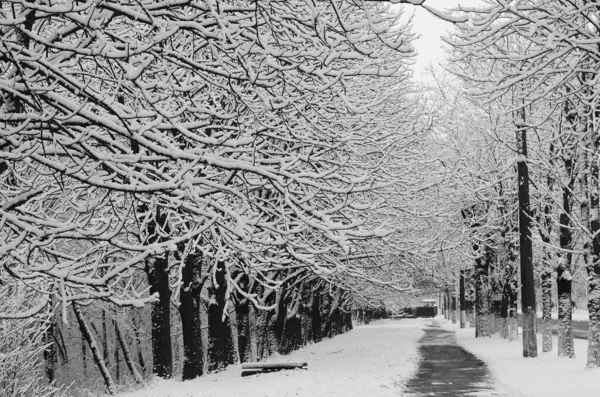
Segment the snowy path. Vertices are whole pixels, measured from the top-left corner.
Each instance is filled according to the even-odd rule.
[[[241,367],[237,365],[217,374],[211,374],[192,381],[160,380],[141,390],[119,395],[125,397],[273,397],[294,396],[317,397],[329,396],[350,397],[396,397],[400,395],[404,385],[416,370],[419,361],[418,340],[422,337],[425,320],[419,319],[404,319],[383,321],[357,327],[348,333],[306,347],[287,356],[273,357],[268,361],[308,361],[308,369],[276,372],[245,377],[241,377]]]
[[[425,330],[425,334],[420,341],[420,352],[422,359],[415,375],[407,384],[407,396],[437,396],[441,397],[468,396],[496,396],[503,395],[493,390],[491,375],[485,363],[458,345],[454,332],[442,329],[434,319]]]

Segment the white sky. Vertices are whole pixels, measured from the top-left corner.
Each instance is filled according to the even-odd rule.
[[[418,80],[421,75],[430,64],[437,66],[441,61],[445,60],[445,54],[442,48],[442,42],[441,37],[448,32],[452,25],[432,15],[423,8],[404,5],[405,13],[408,15],[414,11],[413,29],[422,36],[414,43],[418,51],[418,56],[414,68],[415,76]],[[448,8],[454,8],[459,4],[465,6],[471,6],[481,4],[481,0],[425,0],[428,5],[442,10]]]

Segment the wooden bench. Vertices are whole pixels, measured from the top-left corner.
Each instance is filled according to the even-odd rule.
[[[307,369],[307,362],[254,362],[250,363],[243,363],[241,376],[243,377],[262,373],[293,369]]]

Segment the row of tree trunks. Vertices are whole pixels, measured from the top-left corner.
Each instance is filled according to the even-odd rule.
[[[321,341],[325,337],[332,337],[352,329],[351,296],[346,292],[317,281],[294,284],[285,283],[276,291],[267,290],[261,295],[261,285],[257,290],[261,307],[275,305],[275,310],[265,310],[256,306],[251,300],[231,294],[227,289],[228,271],[224,263],[217,263],[212,275],[203,277],[202,254],[192,251],[182,258],[178,313],[170,313],[169,267],[167,254],[153,256],[146,261],[146,270],[151,290],[157,297],[151,308],[152,371],[157,376],[168,378],[173,376],[174,359],[183,364],[181,369],[183,381],[200,376],[206,371],[218,371],[233,363],[264,360],[274,353],[287,354],[309,343]],[[110,393],[114,394],[125,364],[135,382],[143,383],[143,374],[137,370],[145,366],[140,333],[145,325],[139,321],[137,310],[132,311],[131,322],[133,329],[129,345],[115,311],[102,306],[97,327],[93,322],[88,325],[79,306],[74,302],[73,310],[80,326],[82,338],[81,350],[83,364],[89,351]],[[174,320],[173,315],[180,315],[182,353],[181,362],[177,353],[172,351],[171,324]],[[386,309],[377,307],[356,310],[365,323],[386,316]],[[55,363],[56,350],[56,344],[49,344],[47,363]],[[130,346],[137,346],[139,366],[135,362]],[[54,327],[48,327],[47,338],[56,338]],[[48,379],[53,380],[52,367],[48,367]],[[108,339],[113,337],[116,343],[109,347]],[[113,325],[114,333],[108,329],[107,324]],[[115,361],[109,365],[108,360]]]

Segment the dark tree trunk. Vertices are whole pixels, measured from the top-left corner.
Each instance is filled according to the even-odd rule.
[[[314,293],[314,297],[312,307],[312,327],[313,333],[312,340],[315,342],[319,342],[323,339],[322,332],[321,305],[321,295],[319,291],[315,289]],[[368,317],[363,314],[365,324],[368,324],[370,320]],[[364,308],[363,311],[364,314]]]
[[[209,337],[208,356],[209,360],[208,367],[210,371],[220,370],[231,364],[236,362],[230,326],[230,318],[225,312],[225,307],[227,296],[227,284],[225,262],[219,261],[216,265],[214,276],[214,284],[209,289],[209,294],[211,297],[211,303],[208,308],[208,333]]]
[[[172,378],[173,369],[171,337],[170,310],[170,300],[171,292],[169,286],[168,263],[168,255],[166,254],[146,259],[146,270],[150,286],[150,294],[158,293],[159,297],[159,301],[152,304],[152,342],[153,364],[153,373],[162,378]]]
[[[313,341],[312,311],[314,296],[312,287],[312,283],[307,283],[302,293],[302,298],[300,302],[299,315],[301,320],[302,334],[302,345],[304,346]],[[360,314],[360,309],[356,309],[355,312],[358,321]]]
[[[519,215],[520,253],[521,279],[522,286],[521,291],[523,327],[523,357],[537,357],[536,311],[535,292],[534,286],[533,267],[533,257],[530,225],[531,221],[530,205],[529,200],[529,180],[527,159],[527,144],[525,124],[525,110],[521,108],[522,118],[522,124],[517,132],[517,140],[520,154],[522,157],[518,163],[518,181]]]
[[[341,315],[339,307],[340,299],[342,291],[338,289],[335,294],[333,299],[331,303],[328,317],[329,329],[327,335],[330,338],[340,333],[340,317]]]
[[[120,361],[119,346],[115,344],[114,354],[115,364],[115,375],[116,383],[119,384],[120,382],[121,377],[120,366]]]
[[[82,335],[81,340],[81,349],[82,361],[83,373],[84,377],[87,376],[87,355],[86,342],[84,337]]]
[[[347,332],[353,329],[353,325],[351,313],[349,312],[348,312],[345,317],[346,328],[346,332]]]
[[[501,337],[507,339],[509,336],[510,331],[509,326],[509,303],[510,299],[509,292],[509,283],[508,281],[504,283],[502,291],[502,298],[500,307],[501,327]]]
[[[302,322],[297,312],[291,316],[286,319],[284,325],[282,340],[280,346],[280,354],[288,354],[302,347]]]
[[[238,342],[240,357],[241,363],[253,361],[252,354],[252,347],[250,323],[250,304],[248,300],[245,299],[236,305],[238,334]]]
[[[517,294],[518,294],[516,286],[509,284],[510,289],[509,294],[510,298],[509,303],[509,324],[510,334],[509,339],[512,340],[518,338],[518,299]]]
[[[45,342],[47,345],[43,353],[45,365],[45,371],[49,384],[55,383],[56,377],[56,364],[57,360],[56,341],[56,320],[54,314],[51,314],[47,327],[45,334]]]
[[[108,367],[110,367],[109,354],[108,335],[107,326],[106,309],[102,308],[101,312],[102,324],[102,337],[103,355],[103,359],[107,366]]]
[[[150,287],[150,294],[158,294],[158,301],[153,303],[151,317],[152,333],[153,372],[158,376],[164,378],[172,378],[173,372],[172,344],[171,341],[170,304],[171,292],[169,286],[169,269],[168,265],[169,253],[167,252],[163,254],[148,257],[145,261],[145,269],[148,279]],[[162,213],[160,207],[157,207],[154,219],[147,226],[147,231],[148,235],[147,242],[151,244],[163,241],[163,234],[169,234],[170,230],[166,214]],[[148,209],[143,205],[139,208],[142,212]]]
[[[460,305],[460,328],[466,328],[466,310],[465,287],[465,279],[464,270],[461,270],[460,273],[459,287]]]
[[[303,346],[303,327],[302,314],[303,306],[302,304],[304,285],[300,285],[293,295],[288,298],[286,305],[288,306],[287,313],[284,323],[284,327],[283,331],[282,340],[280,344],[280,354],[288,354],[293,351],[298,349]]]
[[[456,295],[454,291],[452,291],[452,298],[451,296],[452,302],[452,324],[456,324],[457,322],[457,302]]]
[[[320,313],[322,320],[323,325],[321,331],[323,337],[329,337],[330,333],[331,322],[331,318],[329,316],[331,308],[332,300],[330,295],[328,291],[322,292],[321,299]],[[375,313],[374,315],[375,319],[376,317]]]
[[[277,309],[274,318],[273,330],[275,338],[274,350],[281,353],[282,352],[282,348],[284,333],[285,324],[288,313],[288,302],[289,298],[288,294],[289,292],[283,284],[277,292]]]
[[[182,326],[183,348],[184,357],[183,362],[182,380],[187,380],[196,378],[203,374],[203,360],[200,311],[201,295],[201,255],[197,252],[191,252],[184,258],[184,266],[182,270],[182,282],[180,288],[180,303],[179,310]]]

